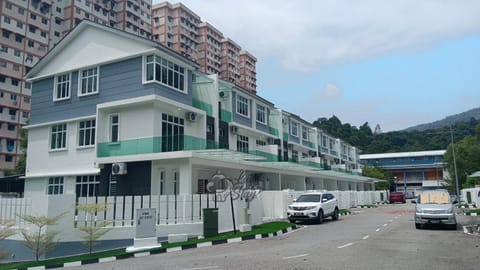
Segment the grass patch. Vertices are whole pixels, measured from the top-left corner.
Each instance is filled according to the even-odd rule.
[[[191,239],[185,242],[173,243],[170,244],[165,242],[163,243],[161,248],[151,249],[152,252],[164,250],[168,248],[197,244],[198,243],[220,241],[238,237],[253,236],[259,234],[267,234],[283,230],[293,226],[294,225],[288,222],[279,221],[277,222],[271,222],[258,225],[252,227],[252,231],[248,232],[236,232],[238,233],[230,232],[222,233],[214,237],[199,239]],[[15,269],[25,269],[29,267],[44,266],[62,265],[65,263],[87,260],[93,260],[102,258],[120,256],[134,253],[127,253],[124,248],[123,248],[101,252],[58,258],[45,260],[37,262],[17,262],[4,264],[0,264],[0,270]],[[145,251],[138,251],[140,252],[146,252]]]
[[[480,214],[480,209],[472,209],[468,210],[465,210],[464,213],[467,214],[471,214],[473,213]]]
[[[339,212],[340,215],[346,215],[351,214],[351,211],[350,211],[346,209],[340,209]]]
[[[467,204],[458,204],[457,207],[460,208],[469,208],[469,205]]]

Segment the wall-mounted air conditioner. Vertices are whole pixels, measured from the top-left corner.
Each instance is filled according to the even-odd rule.
[[[123,175],[127,174],[127,164],[123,162],[119,162],[121,163],[113,163],[112,166],[112,175]]]
[[[219,93],[219,97],[222,98],[226,98],[230,95],[228,95],[229,93],[225,91],[220,91]]]
[[[284,117],[283,119],[282,117],[282,123],[283,125],[287,125],[288,123],[288,118]]]
[[[192,112],[187,112],[186,116],[187,120],[192,122],[196,121],[197,115],[196,113]]]

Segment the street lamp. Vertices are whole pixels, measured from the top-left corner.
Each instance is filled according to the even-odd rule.
[[[456,158],[454,142],[453,135],[452,127],[450,124],[450,131],[451,139],[452,149],[454,165],[455,178],[456,184],[456,192],[457,200],[459,200],[459,187],[458,178],[457,169]]]

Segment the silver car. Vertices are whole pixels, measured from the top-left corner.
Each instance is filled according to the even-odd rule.
[[[427,225],[444,225],[452,229],[456,229],[457,224],[456,220],[454,203],[457,201],[452,201],[450,196],[447,190],[427,190],[429,191],[424,191],[418,196],[417,200],[413,200],[412,203],[416,203],[415,218],[415,225],[417,229],[421,228]]]

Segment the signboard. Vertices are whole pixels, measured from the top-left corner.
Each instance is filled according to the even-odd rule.
[[[136,209],[136,238],[147,238],[156,237],[156,223],[155,225],[156,209],[154,208],[144,208],[140,209]]]

